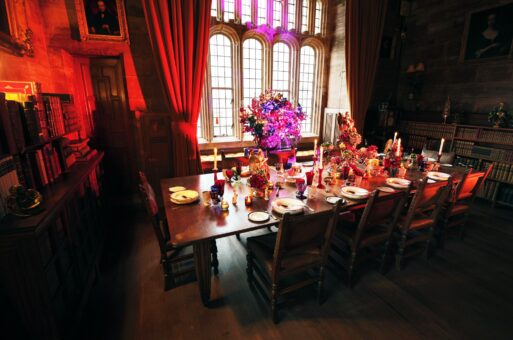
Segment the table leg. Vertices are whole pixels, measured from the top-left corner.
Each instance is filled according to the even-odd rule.
[[[202,301],[205,306],[209,303],[210,298],[211,286],[211,244],[210,240],[204,240],[193,243],[195,262],[196,275],[199,287],[201,297]]]

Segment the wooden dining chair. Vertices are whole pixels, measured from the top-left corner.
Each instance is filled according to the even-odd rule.
[[[140,182],[139,186],[141,199],[145,209],[152,223],[153,230],[158,242],[161,256],[160,261],[163,269],[164,277],[164,290],[166,291],[176,285],[176,278],[182,277],[190,274],[195,271],[194,265],[187,265],[187,262],[192,262],[194,258],[194,254],[191,246],[183,247],[174,247],[170,242],[170,235],[168,226],[166,220],[161,218],[154,190],[143,172],[139,172]],[[214,271],[217,275],[218,270],[217,249],[214,239],[211,246],[212,256],[212,263]],[[176,266],[176,270],[172,269]]]
[[[357,264],[371,258],[376,258],[381,256],[381,264],[380,271],[384,272],[389,257],[391,236],[408,195],[408,191],[398,191],[391,194],[383,192],[379,190],[375,190],[368,199],[364,210],[361,215],[353,215],[358,218],[354,221],[350,218],[341,218],[333,241],[331,258],[337,265],[341,265],[345,268],[347,275],[347,285],[352,288],[353,280],[353,275]]]
[[[452,177],[445,181],[429,183],[427,177],[419,181],[408,209],[405,215],[400,217],[398,221],[398,231],[397,235],[398,241],[398,250],[396,256],[396,269],[401,270],[405,258],[410,257],[422,252],[424,252],[427,259],[430,254],[430,248],[438,215],[452,188]]]
[[[465,227],[471,207],[477,195],[493,168],[493,164],[492,163],[485,172],[472,172],[466,173],[458,183],[449,197],[447,204],[443,208],[439,217],[438,230],[437,235],[438,233],[439,244],[443,247],[448,232],[459,228],[459,236],[461,240],[464,235]]]
[[[317,283],[318,291],[318,302],[322,304],[323,296],[323,286],[325,266],[332,238],[337,222],[341,207],[340,201],[332,210],[306,215],[295,215],[285,214],[280,224],[278,232],[249,238],[247,240],[248,253],[247,258],[247,278],[250,285],[255,283],[258,290],[271,301],[272,321],[278,323],[278,313],[277,308],[278,298],[283,295],[309,285]],[[307,272],[316,270],[315,275],[307,275],[303,280],[290,284],[285,284],[284,280],[300,274],[312,274]]]

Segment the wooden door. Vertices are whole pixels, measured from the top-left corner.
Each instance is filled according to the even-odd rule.
[[[96,102],[96,109],[94,113],[94,144],[99,149],[105,151],[104,165],[105,173],[105,189],[112,194],[123,194],[135,192],[135,173],[134,169],[135,159],[131,129],[131,115],[128,107],[123,64],[119,58],[93,58],[90,63],[92,80]]]

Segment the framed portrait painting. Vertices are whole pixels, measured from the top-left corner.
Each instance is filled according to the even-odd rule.
[[[0,0],[0,49],[19,56],[28,56],[32,57],[34,54],[32,43],[32,32],[27,23],[25,4],[25,0]]]
[[[125,41],[128,41],[128,37],[125,11],[124,0],[75,0],[77,12],[81,40]]]
[[[466,21],[460,57],[460,61],[473,61],[494,59],[512,57],[513,31],[513,3],[510,3],[490,8],[486,8],[469,13]]]

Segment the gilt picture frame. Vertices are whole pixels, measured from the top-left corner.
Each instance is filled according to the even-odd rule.
[[[80,36],[80,41],[94,41],[129,42],[124,0],[75,0],[75,5],[77,13],[77,17]]]
[[[32,31],[28,26],[26,15],[26,8],[25,0],[0,0],[0,49],[9,53],[19,56],[25,56],[34,57],[34,51],[32,41]]]
[[[480,62],[510,58],[513,56],[513,18],[513,2],[504,4],[482,8],[468,13],[466,18],[460,53],[460,62]]]

